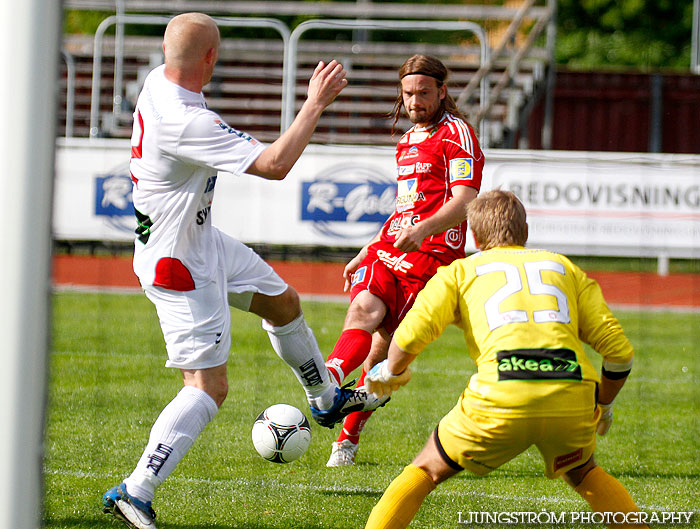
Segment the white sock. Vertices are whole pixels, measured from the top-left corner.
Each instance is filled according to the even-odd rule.
[[[329,409],[333,405],[335,401],[336,389],[338,386],[334,384],[335,380],[331,380],[331,383],[325,392],[315,397],[308,398],[310,405],[320,410],[325,410]]]
[[[204,428],[214,417],[219,409],[216,403],[206,392],[192,386],[185,386],[169,404],[164,408],[152,427],[149,440],[145,450],[132,474],[124,481],[130,494],[144,501],[152,501],[155,490],[168,476],[185,455]]]
[[[263,319],[262,323],[263,327],[268,333],[273,348],[280,358],[288,364],[305,390],[310,405],[326,410],[332,403],[336,385],[331,379],[313,333],[306,323],[302,312],[294,321],[283,326],[275,327]]]

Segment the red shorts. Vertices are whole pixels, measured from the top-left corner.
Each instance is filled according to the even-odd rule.
[[[368,254],[359,266],[353,275],[351,289],[351,301],[362,291],[368,291],[381,299],[387,307],[387,313],[379,326],[384,328],[390,334],[394,332],[405,315],[412,306],[418,293],[435,273],[439,267],[445,264],[430,254],[419,252],[406,253],[395,249],[392,245],[379,241],[369,247]]]

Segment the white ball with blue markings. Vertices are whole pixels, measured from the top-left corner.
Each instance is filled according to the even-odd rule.
[[[311,434],[309,422],[306,417],[300,410],[293,406],[285,404],[275,404],[262,411],[254,423],[252,431],[252,438],[255,449],[266,460],[278,463],[288,463],[301,457],[307,450],[311,440]]]

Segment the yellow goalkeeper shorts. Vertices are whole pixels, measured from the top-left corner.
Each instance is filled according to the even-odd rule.
[[[538,448],[545,462],[545,473],[550,478],[555,478],[568,471],[587,462],[594,452],[596,439],[596,427],[599,411],[585,416],[563,417],[502,418],[484,415],[468,407],[466,400],[461,400],[441,421],[436,431],[438,447],[447,463],[454,468],[463,468],[480,475],[485,475],[512,459],[534,445]]]

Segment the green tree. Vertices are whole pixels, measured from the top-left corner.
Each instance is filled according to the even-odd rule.
[[[559,64],[578,69],[594,69],[628,67],[645,71],[663,69],[688,70],[690,63],[690,53],[693,6],[693,0],[559,0],[558,27],[556,58]]]
[[[690,53],[693,9],[693,0],[558,0],[558,32],[556,54],[557,63],[575,69],[631,68],[643,71],[666,69],[687,71],[690,64]],[[94,34],[101,20],[114,12],[67,10],[64,16],[64,32]],[[128,31],[132,34],[161,34],[162,28],[135,26]],[[501,4],[504,0],[441,0],[453,2]],[[307,17],[282,17],[292,28]],[[376,0],[381,1],[420,3],[433,0]],[[405,37],[411,39],[417,38],[415,33],[409,33]],[[375,32],[375,38],[386,36]],[[446,38],[443,32],[437,38]],[[397,37],[393,34],[389,40],[393,40]],[[231,30],[224,30],[224,36]]]

